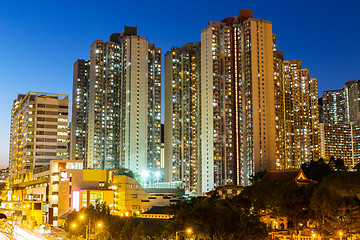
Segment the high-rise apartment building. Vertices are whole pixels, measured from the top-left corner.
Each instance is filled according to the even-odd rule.
[[[161,49],[157,47],[153,44],[148,44],[148,107],[147,140],[147,167],[149,171],[153,173],[155,172],[155,177],[159,178],[159,173],[156,173],[161,167]],[[158,181],[159,179],[152,179]],[[150,180],[152,178],[150,175]]]
[[[184,45],[184,48],[173,48],[166,56],[165,82],[166,86],[165,113],[165,141],[167,169],[166,174],[167,178],[173,181],[182,180],[189,190],[203,193],[212,190],[215,186],[229,184],[249,184],[249,177],[258,171],[275,168],[276,146],[275,125],[274,84],[274,66],[273,53],[276,48],[273,41],[272,22],[252,18],[252,11],[240,9],[239,16],[226,18],[220,22],[212,21],[201,33],[201,48],[197,43]]]
[[[323,100],[321,96],[320,98],[318,98],[319,114],[319,122],[322,123],[324,122],[324,117],[323,104]]]
[[[10,183],[14,184],[26,181],[32,179],[32,172],[35,168],[49,164],[51,160],[62,159],[68,159],[67,153],[68,123],[68,103],[69,105],[68,95],[62,94],[56,94],[37,92],[30,92],[26,94],[20,94],[14,102],[12,107],[11,122],[9,160]]]
[[[73,84],[72,115],[70,139],[70,160],[86,160],[87,128],[88,120],[89,96],[90,66],[90,61],[79,59],[74,63],[73,76]]]
[[[276,126],[277,146],[276,169],[299,168],[302,163],[312,160],[317,160],[319,157],[319,124],[318,93],[317,84],[317,80],[313,78],[309,78],[309,71],[302,68],[302,60],[283,60],[283,56],[281,52],[275,52],[274,57],[276,64],[274,77],[276,114]]]
[[[252,11],[240,9],[240,14],[236,17],[227,17],[221,22],[210,22],[208,27],[201,31],[201,94],[200,98],[201,106],[201,148],[202,176],[207,180],[202,182],[202,192],[208,191],[217,185],[231,184],[240,184],[245,185],[249,184],[249,177],[258,171],[275,168],[275,115],[274,96],[273,35],[271,22],[252,18]]]
[[[165,56],[165,146],[165,181],[178,182],[183,182],[186,190],[191,191],[198,192],[198,186],[201,180],[199,173],[200,161],[200,140],[199,121],[200,107],[199,103],[200,85],[200,61],[201,57],[200,50],[200,42],[195,43],[187,43],[181,48],[173,47]]]
[[[239,16],[225,18],[220,22],[212,21],[201,33],[200,62],[194,66],[202,65],[199,70],[192,67],[192,58],[197,62],[198,52],[190,51],[186,48],[173,48],[166,56],[166,69],[165,126],[167,134],[165,142],[168,179],[174,181],[182,178],[186,186],[192,186],[192,179],[198,182],[196,191],[200,193],[206,192],[219,185],[232,184],[249,185],[251,176],[260,170],[298,168],[302,163],[319,157],[318,127],[319,121],[318,113],[317,80],[309,77],[309,71],[301,67],[302,60],[284,61],[282,52],[277,51],[276,36],[272,31],[272,22],[253,18],[252,11],[240,9]],[[190,149],[197,149],[198,161],[191,161]],[[197,88],[190,88],[188,82],[196,79]],[[200,140],[188,147],[193,135]],[[196,94],[192,93],[192,89],[198,89]],[[194,105],[194,110],[188,111]],[[196,119],[195,124],[190,121]],[[196,131],[191,130],[192,125]],[[194,102],[188,100],[194,98]],[[188,174],[194,172],[194,176]],[[194,78],[188,77],[193,74]]]
[[[360,81],[356,81],[354,78],[353,80],[347,81],[344,86],[346,106],[346,120],[349,121],[355,121],[360,120]]]
[[[335,124],[340,123],[346,121],[346,103],[345,92],[344,88],[339,90],[334,90],[324,91],[322,96],[322,100],[323,108],[322,107],[323,115],[323,122],[326,123],[333,123]]]
[[[345,165],[349,167],[353,167],[360,162],[360,124],[352,122],[341,123],[343,124],[327,123],[320,123],[320,155],[323,159],[328,161],[331,157],[340,158],[344,161]]]
[[[78,111],[77,116],[85,116],[83,120],[74,119],[74,129],[78,129],[80,134],[86,127],[85,135],[79,135],[74,144],[75,151],[71,154],[77,159],[84,157],[86,168],[95,169],[116,169],[120,167],[124,167],[138,173],[144,173],[151,178],[155,174],[148,174],[160,170],[161,98],[161,49],[152,44],[148,44],[147,38],[138,36],[136,27],[125,27],[125,32],[112,34],[108,43],[98,39],[91,45],[90,58],[90,68],[88,61],[79,60],[75,63],[74,74],[74,79],[78,85],[74,86],[74,92],[78,92],[77,88],[87,96],[87,103],[77,104],[84,99],[74,96],[73,111]],[[88,75],[90,79],[87,87],[86,82]]]
[[[323,159],[328,160],[332,157],[341,158],[348,167],[352,167],[359,163],[360,155],[359,149],[360,145],[360,125],[359,123],[360,119],[359,82],[354,79],[346,82],[343,89],[338,90],[326,91],[323,92],[323,106],[324,122],[320,126],[320,155]]]
[[[294,160],[293,168],[299,168],[302,163],[319,159],[319,123],[318,100],[318,92],[317,79],[309,77],[309,71],[306,69],[297,69],[293,70],[292,85],[292,100],[293,122],[293,132],[294,140],[293,144]]]

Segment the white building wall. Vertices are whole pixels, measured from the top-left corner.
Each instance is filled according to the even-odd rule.
[[[214,147],[213,142],[213,75],[212,37],[212,28],[213,27],[209,26],[201,31],[201,94],[200,98],[202,112],[201,115],[201,147],[202,151],[201,162],[201,183],[199,183],[199,187],[203,193],[208,192],[214,188],[214,160],[213,151]]]

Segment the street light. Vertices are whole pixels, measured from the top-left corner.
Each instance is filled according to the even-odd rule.
[[[92,218],[88,217],[88,225],[86,222],[86,240],[89,240],[90,239],[91,229],[91,219]],[[84,215],[80,215],[80,219],[83,220],[85,219],[85,216]]]
[[[179,240],[180,238],[180,233],[185,233],[189,235],[191,235],[193,231],[191,228],[188,228],[182,231],[177,231],[176,234],[176,240]]]
[[[340,236],[340,240],[342,240],[342,236],[343,234],[340,230],[339,234]]]

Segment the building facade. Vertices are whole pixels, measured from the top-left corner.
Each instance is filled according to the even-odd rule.
[[[70,159],[75,160],[86,160],[87,128],[88,120],[89,96],[90,68],[90,61],[79,59],[74,63],[73,74],[73,92],[72,107],[73,105],[72,113],[70,140]]]
[[[354,79],[353,80],[347,81],[344,86],[345,93],[346,109],[346,120],[349,121],[355,121],[360,120],[360,82]]]
[[[26,94],[21,94],[15,99],[12,107],[10,136],[9,165],[10,185],[20,183],[27,180],[34,169],[49,164],[51,160],[60,159],[68,159],[67,147],[68,131],[68,103],[69,105],[68,95],[62,94],[56,94],[36,92],[30,92]]]
[[[323,122],[320,126],[320,156],[326,161],[333,157],[342,159],[347,167],[354,167],[359,161],[359,141],[360,137],[359,126],[360,117],[359,92],[359,81],[353,79],[345,83],[343,89],[338,90],[324,91],[322,99],[323,101]]]
[[[186,189],[191,192],[198,192],[198,186],[201,179],[199,176],[200,158],[200,139],[199,122],[200,106],[199,102],[200,84],[200,42],[195,43],[187,43],[181,48],[173,47],[165,56],[165,129],[164,127],[165,137],[165,181],[174,182],[183,182]]]
[[[215,186],[228,184],[249,185],[249,177],[258,171],[275,168],[276,149],[275,142],[274,70],[273,51],[275,47],[273,43],[272,22],[252,18],[252,11],[240,9],[239,17],[227,17],[221,22],[210,22],[208,27],[201,31],[201,103],[202,169],[203,176],[208,173],[207,179],[209,182],[203,183],[203,191],[214,187],[211,182],[215,183]]]
[[[89,169],[116,169],[124,167],[140,174],[145,172],[147,181],[154,181],[152,173],[156,172],[160,169],[161,131],[161,49],[152,44],[148,44],[147,38],[138,36],[136,27],[125,27],[125,32],[112,34],[108,43],[97,39],[90,47],[90,61],[78,60],[74,65],[74,79],[73,124],[71,155],[74,159],[85,160],[85,167]]]
[[[322,96],[323,112],[323,122],[326,123],[332,123],[336,124],[341,123],[347,121],[346,114],[346,103],[345,90],[343,89],[339,89],[341,90],[336,90],[324,91]]]
[[[302,163],[312,160],[318,160],[319,156],[319,115],[318,98],[317,79],[309,77],[309,70],[302,68],[302,60],[284,60],[282,52],[277,51],[274,55],[275,63],[274,85],[275,87],[276,123],[277,154],[276,161],[276,168],[282,170],[300,167]]]
[[[324,160],[328,161],[331,157],[340,158],[343,160],[346,166],[351,168],[360,162],[360,124],[353,122],[346,122],[341,124],[329,123],[320,123],[320,155]]]

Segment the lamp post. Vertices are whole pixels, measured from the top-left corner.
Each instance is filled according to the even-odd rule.
[[[91,217],[86,218],[88,219],[88,223],[86,223],[86,240],[89,240],[90,239],[91,231]],[[82,215],[80,217],[81,220],[84,220],[85,217]]]
[[[187,233],[185,234],[191,235],[193,231],[192,230],[191,228],[187,228],[186,230],[178,231],[176,233],[176,240],[180,240],[180,233]]]

